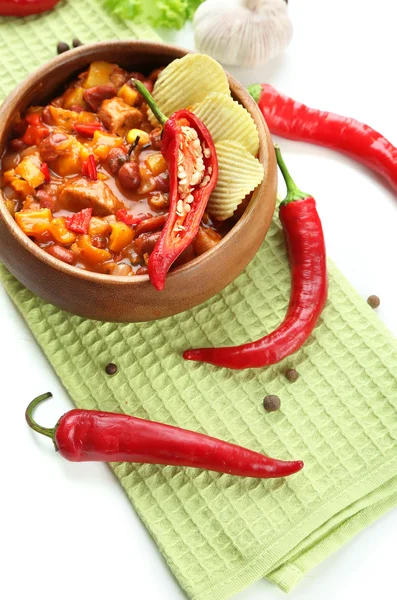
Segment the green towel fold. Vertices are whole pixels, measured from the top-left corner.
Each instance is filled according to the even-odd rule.
[[[111,465],[134,506],[157,543],[175,576],[191,598],[202,600],[224,600],[261,577],[267,577],[284,590],[290,590],[308,570],[397,503],[397,342],[331,262],[329,302],[312,337],[299,352],[282,363],[265,369],[238,372],[182,361],[181,353],[186,347],[235,343],[254,339],[273,329],[284,316],[289,297],[290,277],[282,234],[276,217],[264,244],[245,272],[222,293],[191,311],[153,323],[131,324],[98,323],[67,314],[35,297],[1,266],[0,275],[6,288],[77,406],[123,412],[207,433],[282,459],[304,459],[305,470],[287,479],[263,481],[237,478],[198,470],[147,465],[115,464]],[[55,40],[77,36],[87,41],[136,33],[132,27],[115,22],[92,2],[73,1],[60,6],[55,13],[25,22],[29,32],[29,46],[24,47],[22,29],[17,32],[14,21],[0,20],[0,39],[8,48],[7,64],[2,66],[1,89],[4,93],[29,70],[54,53]],[[281,399],[281,410],[266,415],[262,406],[263,396],[276,393]],[[289,366],[297,369],[301,377],[294,383],[287,382],[284,373]],[[119,373],[109,378],[103,368],[109,362],[117,362]],[[11,44],[17,34],[20,43]]]

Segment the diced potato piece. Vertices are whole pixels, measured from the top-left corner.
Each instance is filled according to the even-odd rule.
[[[94,134],[92,144],[93,150],[96,156],[102,160],[106,158],[109,152],[112,148],[119,147],[123,144],[123,140],[121,137],[101,131],[96,131]]]
[[[91,244],[91,240],[89,235],[81,235],[78,237],[77,244],[78,252],[83,260],[92,263],[103,263],[111,258],[111,253],[103,249],[97,248]]]
[[[80,87],[72,87],[67,90],[63,95],[63,108],[69,109],[73,106],[78,106],[85,107],[84,94],[84,88]]]
[[[149,155],[145,160],[145,162],[148,167],[153,175],[156,176],[166,171],[167,169],[167,164],[164,158],[160,152],[158,153],[154,153]]]
[[[20,178],[16,176],[14,168],[13,170],[6,171],[3,175],[3,184],[9,184],[12,188],[17,194],[20,198],[25,199],[29,195],[34,195],[34,190],[25,180]]]
[[[122,98],[126,104],[131,105],[129,106],[134,106],[138,96],[138,92],[125,83],[120,89],[118,93],[118,96]]]
[[[23,232],[29,236],[39,235],[50,230],[50,226],[52,218],[51,210],[47,209],[38,209],[36,210],[24,210],[20,211],[15,214],[15,220]]]
[[[58,157],[51,165],[53,170],[62,177],[80,173],[82,162],[85,158],[81,155],[84,154],[84,146],[75,138],[71,138],[68,146],[67,153]]]
[[[110,224],[105,220],[101,218],[93,216],[90,221],[88,233],[91,237],[95,235],[106,235],[110,233],[111,229]]]
[[[110,237],[109,245],[109,249],[115,252],[119,252],[122,250],[132,242],[134,237],[134,233],[132,229],[127,225],[121,221],[116,222],[111,224],[112,231]]]
[[[52,235],[56,241],[63,244],[68,245],[72,244],[76,239],[76,234],[68,230],[65,223],[66,219],[63,217],[54,218],[51,222],[50,227],[50,231]]]
[[[139,136],[138,146],[142,146],[148,144],[150,141],[150,137],[148,133],[140,129],[135,128],[130,130],[127,134],[126,139],[128,143],[133,144],[138,136]]]
[[[35,188],[44,183],[45,179],[44,175],[36,165],[26,156],[19,164],[15,169],[15,173],[24,179],[31,187]]]
[[[83,82],[83,87],[86,89],[97,86],[110,84],[110,76],[116,65],[103,61],[96,61],[91,63],[88,72],[87,77],[84,83]]]
[[[97,120],[95,114],[91,112],[86,111],[78,112],[67,110],[57,107],[49,105],[49,109],[50,113],[55,125],[60,129],[68,133],[72,133],[74,124],[78,123],[80,124],[91,123]]]
[[[7,209],[12,216],[14,216],[15,212],[15,203],[13,200],[5,199],[5,205]]]

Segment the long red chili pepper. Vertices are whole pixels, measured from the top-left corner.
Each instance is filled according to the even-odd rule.
[[[383,176],[393,188],[397,190],[397,148],[383,136],[369,126],[349,117],[344,117],[337,114],[311,108],[284,95],[268,84],[253,84],[248,89],[251,95],[257,102],[271,132],[276,135],[289,139],[311,143],[339,151],[347,155]]]
[[[0,0],[0,15],[7,16],[13,16],[22,17],[47,11],[52,9],[60,0]]]
[[[87,234],[92,215],[92,208],[85,208],[78,212],[67,216],[65,222],[67,229],[73,232],[81,234]]]
[[[140,419],[123,414],[77,409],[69,411],[61,417],[54,428],[43,428],[33,420],[33,410],[39,403],[52,396],[50,392],[33,399],[26,411],[26,420],[30,427],[36,431],[51,438],[57,451],[68,460],[77,462],[84,461],[129,462],[193,467],[246,477],[265,478],[285,477],[301,470],[304,465],[302,461],[280,461],[230,443],[198,433],[159,423]]]
[[[311,334],[325,305],[327,297],[327,278],[325,245],[321,223],[313,197],[301,192],[294,183],[281,156],[280,149],[276,147],[277,161],[287,186],[287,196],[280,206],[279,214],[285,236],[292,276],[292,288],[289,306],[285,320],[275,331],[256,341],[239,346],[219,348],[203,348],[184,351],[184,359],[207,362],[219,366],[237,369],[262,367],[276,363],[298,350]]]
[[[168,218],[154,249],[149,258],[148,267],[150,279],[157,290],[164,289],[166,275],[174,261],[193,240],[196,235],[210,195],[217,182],[218,174],[218,165],[215,148],[211,135],[203,123],[189,110],[179,110],[167,119],[158,109],[152,97],[142,82],[133,80],[136,87],[143,96],[158,120],[163,126],[161,152],[168,164],[170,187],[170,205]]]
[[[93,137],[96,131],[100,131],[105,129],[104,128],[102,124],[98,122],[92,122],[94,123],[81,124],[77,123],[73,125],[73,129],[82,136]]]

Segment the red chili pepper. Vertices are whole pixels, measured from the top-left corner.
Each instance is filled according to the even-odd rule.
[[[47,163],[42,163],[40,169],[40,170],[43,174],[45,178],[45,182],[47,183],[51,181],[51,176],[48,165]]]
[[[270,85],[264,84],[255,84],[247,88],[251,95],[257,102],[271,132],[276,135],[289,139],[311,143],[339,151],[347,155],[383,176],[393,188],[397,190],[397,148],[383,136],[369,126],[349,117],[344,117],[337,114],[311,108],[280,93]]]
[[[93,137],[96,131],[104,130],[102,124],[98,122],[93,122],[95,123],[81,124],[74,124],[73,127],[74,130],[81,135],[89,137]]]
[[[321,222],[317,212],[314,198],[302,192],[297,188],[289,174],[278,147],[276,147],[277,161],[287,185],[287,196],[281,204],[279,213],[285,236],[292,276],[292,286],[290,302],[285,320],[275,331],[256,341],[239,346],[219,348],[202,348],[185,351],[183,355],[186,360],[191,360],[207,362],[215,365],[236,369],[264,367],[278,362],[298,350],[311,334],[325,305],[327,297],[327,275],[325,246]]]
[[[41,117],[41,113],[35,112],[27,115],[25,118],[28,124],[28,126],[21,140],[28,146],[34,145],[38,146],[42,140],[50,134],[50,130],[42,123]]]
[[[283,461],[274,459],[244,448],[206,435],[156,422],[148,421],[122,414],[89,410],[74,409],[63,415],[54,428],[43,428],[34,421],[32,416],[34,408],[41,402],[52,396],[50,392],[33,399],[26,411],[26,419],[29,426],[36,431],[52,439],[56,449],[67,460],[75,462],[89,461],[141,463],[192,467],[245,477],[266,478],[284,477],[300,471],[304,465],[302,461]]]
[[[87,234],[90,222],[92,215],[92,208],[87,208],[66,217],[65,224],[67,228],[71,231],[81,234]]]
[[[137,80],[133,80],[137,89],[142,95],[159,121],[163,126],[161,152],[168,164],[170,188],[170,205],[168,218],[160,237],[149,259],[148,268],[151,281],[156,289],[161,291],[164,287],[166,275],[171,266],[176,259],[189,245],[196,235],[210,195],[217,182],[218,174],[218,163],[214,144],[211,135],[203,123],[191,112],[187,110],[181,110],[176,112],[168,119],[161,113],[155,104],[153,99],[143,83]],[[203,168],[199,171],[200,177],[196,183],[192,179],[199,150],[202,154]],[[198,149],[194,147],[194,139],[199,141],[200,145]],[[187,176],[184,184],[183,170]],[[189,132],[193,132],[193,138],[189,138]],[[183,195],[181,188],[186,188]]]
[[[0,15],[5,16],[12,16],[23,17],[34,14],[38,14],[52,9],[60,0],[0,0]]]
[[[81,171],[83,175],[94,181],[98,179],[97,175],[97,171],[95,158],[93,154],[90,154],[87,159],[87,160],[83,162]]]
[[[128,225],[137,225],[141,223],[142,219],[133,215],[129,213],[128,213],[126,209],[119,209],[116,213],[116,217],[121,221]]]

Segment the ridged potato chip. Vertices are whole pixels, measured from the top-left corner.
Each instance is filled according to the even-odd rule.
[[[208,213],[219,221],[223,221],[232,216],[235,211],[244,198],[258,186],[262,182],[264,175],[264,170],[262,164],[249,152],[234,140],[225,140],[215,144],[219,169],[217,185],[211,195],[207,207]]]
[[[252,154],[256,156],[259,149],[259,135],[254,121],[248,111],[230,96],[218,92],[214,92],[209,94],[206,98],[191,110],[207,127],[215,143],[228,139],[237,141]]]
[[[153,90],[153,96],[160,110],[167,116],[180,109],[186,108],[201,102],[211,92],[215,91],[230,96],[229,84],[225,73],[218,62],[206,55],[200,54],[188,54],[182,58],[174,60],[160,73]],[[153,114],[149,111],[148,115],[153,125],[158,123]]]

